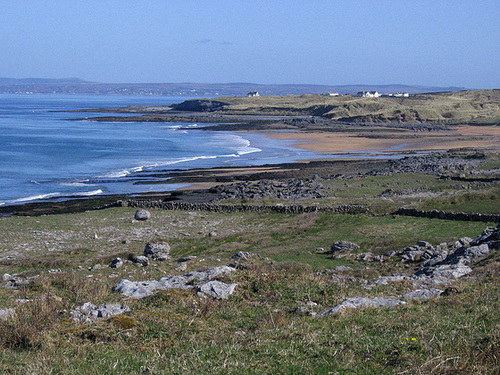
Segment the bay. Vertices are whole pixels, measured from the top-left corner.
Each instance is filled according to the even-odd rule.
[[[261,134],[249,133],[214,132],[199,129],[206,124],[155,123],[145,122],[124,123],[80,121],[73,120],[100,113],[73,113],[68,111],[79,109],[119,107],[131,105],[166,105],[183,101],[185,97],[60,95],[0,95],[0,206],[41,200],[111,194],[130,194],[157,191],[171,191],[181,186],[173,184],[144,184],[154,180],[157,172],[178,169],[207,168],[223,166],[244,166],[269,164],[317,158],[318,154],[294,148],[292,141],[272,140]]]

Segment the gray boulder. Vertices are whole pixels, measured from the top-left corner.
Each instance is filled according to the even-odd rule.
[[[351,298],[347,298],[338,305],[332,308],[327,310],[320,314],[322,316],[327,316],[344,312],[350,309],[355,309],[367,307],[391,307],[407,303],[404,301],[394,299],[379,297],[372,298],[358,297]]]
[[[166,260],[171,257],[169,256],[170,252],[170,247],[168,243],[163,241],[156,241],[147,243],[144,252],[144,256],[156,261],[162,261]]]
[[[213,297],[217,299],[227,299],[234,291],[237,285],[238,284],[232,283],[234,284],[229,284],[222,282],[214,280],[215,281],[210,281],[201,285],[196,288],[200,292]]]
[[[146,210],[142,209],[138,209],[140,210],[137,210],[134,216],[135,220],[141,221],[145,221],[149,219],[151,216],[150,212]]]
[[[331,247],[329,253],[333,254],[334,253],[352,250],[356,250],[360,248],[360,246],[354,243],[347,241],[336,241]]]

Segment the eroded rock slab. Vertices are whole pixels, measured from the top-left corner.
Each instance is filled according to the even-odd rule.
[[[122,304],[105,304],[98,306],[96,306],[89,302],[88,302],[76,308],[70,312],[71,317],[78,323],[93,323],[100,319],[104,319],[127,312],[132,310],[126,305]]]
[[[401,298],[406,299],[427,299],[436,297],[440,296],[443,292],[443,290],[435,288],[432,288],[428,289],[419,289],[405,294],[401,296]]]
[[[217,299],[227,299],[234,291],[237,285],[236,283],[229,284],[219,281],[213,280],[199,286],[197,288],[198,291],[205,294],[213,297]]]
[[[127,296],[139,299],[151,295],[160,290],[166,290],[175,288],[180,289],[189,289],[200,288],[205,284],[215,278],[223,274],[235,271],[237,269],[226,266],[220,266],[204,271],[195,271],[187,273],[183,275],[164,277],[157,281],[156,280],[135,282],[124,279],[122,279],[114,289],[114,290]],[[236,283],[230,292],[228,287],[225,293],[222,285],[216,284],[210,284],[206,288],[207,292],[211,287],[216,288],[212,291],[214,295],[206,293],[217,298],[223,298],[218,296],[222,296],[226,293],[233,293]],[[205,293],[205,289],[200,291]],[[232,284],[224,284],[227,285],[234,285]]]
[[[327,316],[340,313],[350,309],[356,309],[366,307],[391,307],[403,304],[406,304],[406,302],[401,300],[388,298],[378,297],[373,298],[359,297],[351,297],[353,298],[348,298],[343,301],[338,305],[332,308],[327,310],[320,314],[322,316]]]

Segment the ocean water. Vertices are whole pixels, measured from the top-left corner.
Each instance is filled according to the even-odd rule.
[[[67,111],[78,109],[116,107],[131,105],[165,105],[186,100],[178,97],[52,95],[5,95],[0,95],[0,205],[18,204],[27,202],[124,193],[132,194],[154,191],[171,191],[181,186],[172,184],[147,184],[156,180],[155,173],[180,169],[203,168],[222,166],[244,166],[269,164],[316,158],[318,154],[294,148],[292,142],[272,140],[260,134],[239,134],[228,132],[217,132],[202,130],[207,124],[163,123],[120,123],[71,120],[100,114],[96,113],[72,113]]]

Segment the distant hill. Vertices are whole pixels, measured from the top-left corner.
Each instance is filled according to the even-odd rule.
[[[9,78],[0,77],[0,85],[26,85],[49,84],[75,84],[90,83],[85,81],[78,78],[49,79],[45,78],[25,78],[21,79]]]
[[[21,79],[5,78],[0,78],[0,93],[18,94],[27,93],[35,93],[105,95],[142,95],[165,96],[213,97],[226,96],[245,96],[248,92],[257,91],[261,95],[292,95],[313,94],[334,93],[345,94],[350,93],[354,94],[360,91],[376,91],[383,93],[407,92],[411,94],[464,90],[464,87],[447,87],[411,86],[399,84],[383,85],[368,85],[364,84],[332,86],[326,85],[291,84],[265,84],[243,83],[104,83],[90,82],[75,78],[56,79],[34,78]]]

